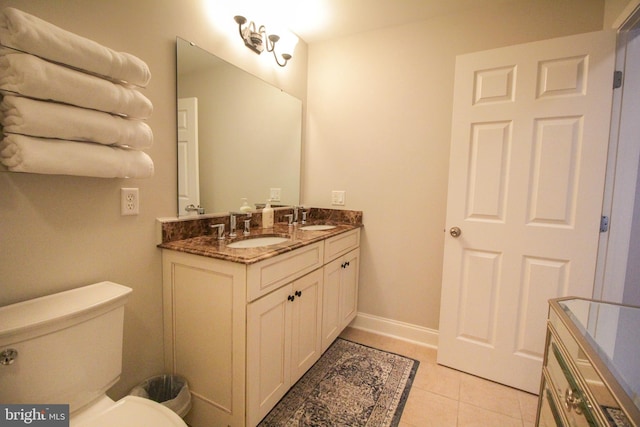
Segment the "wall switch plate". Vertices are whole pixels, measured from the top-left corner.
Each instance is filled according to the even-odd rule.
[[[331,200],[331,204],[335,206],[344,206],[345,204],[345,193],[344,189],[339,191],[335,190],[332,193]]]
[[[281,188],[270,188],[270,200],[275,202],[279,202],[281,199]]]
[[[121,215],[139,215],[139,188],[121,188]]]

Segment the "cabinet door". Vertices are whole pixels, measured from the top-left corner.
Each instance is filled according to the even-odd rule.
[[[359,272],[359,249],[347,253],[342,259],[341,277],[340,298],[340,330],[343,330],[354,319],[357,314],[358,288]]]
[[[340,313],[339,309],[340,305],[340,286],[343,261],[341,257],[324,266],[323,301],[322,330],[322,351],[324,352],[337,337],[341,331],[340,325],[341,321]]]
[[[293,282],[293,288],[295,299],[292,305],[292,336],[291,359],[291,384],[295,383],[320,357],[322,350],[321,342],[322,296],[323,273],[321,268]]]
[[[322,331],[322,348],[324,352],[357,314],[358,287],[359,273],[359,249],[356,249],[337,259],[325,265],[324,270]]]
[[[248,404],[247,413],[247,424],[254,427],[284,395],[290,386],[291,320],[292,313],[293,285],[289,284],[249,304],[247,310],[247,400]]]

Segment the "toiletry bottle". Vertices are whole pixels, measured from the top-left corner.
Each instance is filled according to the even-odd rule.
[[[272,207],[271,209],[270,201],[272,200],[268,199],[265,206],[263,209],[262,214],[262,227],[265,228],[271,228],[273,227],[274,217],[274,213]]]
[[[246,198],[242,198],[242,204],[239,210],[244,213],[251,212],[252,210],[251,206],[248,203]]]

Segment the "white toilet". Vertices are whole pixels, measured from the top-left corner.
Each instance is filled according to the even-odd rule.
[[[70,425],[74,427],[136,427],[143,426],[166,427],[187,427],[186,423],[175,413],[159,403],[138,397],[128,396],[116,402],[108,398],[105,392],[119,380],[121,374],[124,306],[132,289],[110,282],[103,282],[7,306],[0,308],[0,401],[4,404],[70,404]]]

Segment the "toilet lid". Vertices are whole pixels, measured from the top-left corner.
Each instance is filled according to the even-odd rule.
[[[187,427],[187,424],[175,413],[166,407],[153,401],[135,396],[126,396],[104,411],[90,419],[86,419],[77,424],[72,424],[76,427],[138,427],[143,426],[166,427]]]

